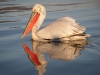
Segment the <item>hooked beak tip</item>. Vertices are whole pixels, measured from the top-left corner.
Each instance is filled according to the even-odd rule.
[[[22,45],[25,45],[23,44],[25,43],[21,42]]]
[[[24,35],[22,35],[21,38],[24,38]]]

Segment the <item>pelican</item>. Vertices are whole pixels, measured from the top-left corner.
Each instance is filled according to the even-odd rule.
[[[74,38],[74,40],[79,39],[84,39],[89,36],[83,31],[85,31],[85,27],[82,26],[75,22],[75,19],[74,19],[70,17],[65,17],[58,19],[52,23],[45,27],[39,30],[39,29],[43,22],[46,16],[46,10],[44,6],[40,4],[35,4],[32,10],[32,13],[28,23],[26,27],[22,36],[23,39],[32,29],[32,39],[35,40],[49,40],[58,39],[62,40],[62,39],[66,40],[70,40],[71,37],[72,41]]]

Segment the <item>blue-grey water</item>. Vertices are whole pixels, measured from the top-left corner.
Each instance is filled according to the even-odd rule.
[[[0,0],[0,75],[100,75],[100,0]],[[27,35],[23,40],[21,37],[21,36],[28,21],[31,14],[31,10],[34,4],[35,4],[38,3],[42,4],[46,7],[47,11],[47,15],[45,20],[42,26],[43,27],[49,24],[57,19],[65,16],[69,16],[74,18],[77,22],[85,27],[86,27],[86,33],[88,33],[92,35],[87,45],[85,44],[80,47],[73,46],[69,44],[54,44],[50,43],[44,44],[35,44],[31,39],[31,33]],[[40,66],[42,65],[37,66],[32,63],[29,59],[27,54],[24,49],[21,43],[24,42],[31,50],[35,50],[35,47],[32,46],[36,45],[37,49],[36,52],[39,53],[39,52],[41,53],[36,55],[40,56],[40,54],[42,58],[40,59],[39,59],[41,63],[44,63],[44,65]],[[73,50],[75,50],[79,52],[74,52],[74,54],[73,55]],[[67,51],[68,49],[69,48],[72,50]],[[67,58],[63,58],[63,56],[65,57]],[[63,51],[66,50],[66,52]]]

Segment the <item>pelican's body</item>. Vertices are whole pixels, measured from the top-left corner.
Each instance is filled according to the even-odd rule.
[[[61,18],[52,23],[45,27],[40,30],[39,29],[43,22],[46,16],[46,11],[44,6],[40,4],[35,4],[37,5],[34,5],[32,12],[32,14],[28,24],[22,36],[22,38],[29,33],[29,32],[32,28],[32,39],[35,40],[47,40],[47,39],[51,40],[53,39],[70,40],[71,36],[72,38],[72,40],[82,39],[86,39],[84,38],[88,37],[85,33],[84,35],[85,29],[85,28],[77,23],[76,24],[75,20],[70,17],[67,17]]]

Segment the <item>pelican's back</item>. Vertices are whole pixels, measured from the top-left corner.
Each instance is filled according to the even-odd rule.
[[[47,26],[37,32],[37,36],[41,38],[48,39],[60,38],[65,37],[72,36],[70,35],[83,34],[85,30],[85,28],[84,27],[75,22],[75,20],[69,17],[66,17],[59,19]]]

